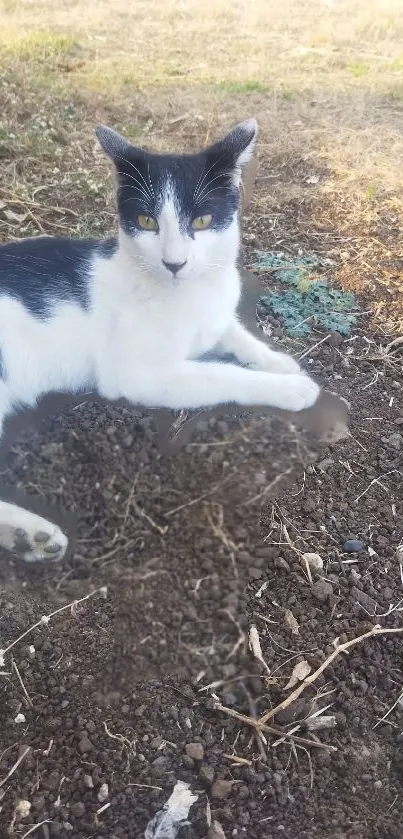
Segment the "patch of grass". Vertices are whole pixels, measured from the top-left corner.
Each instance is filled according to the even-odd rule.
[[[368,63],[360,61],[349,63],[348,68],[351,75],[357,78],[362,77],[368,74],[370,67]]]
[[[70,35],[63,35],[45,31],[33,31],[21,34],[17,33],[13,34],[3,30],[0,34],[3,52],[9,57],[14,57],[24,61],[28,61],[44,63],[64,57],[76,55],[80,49],[78,41]]]
[[[373,184],[368,184],[365,190],[365,198],[369,201],[371,201],[375,196],[377,191],[377,187]]]
[[[248,80],[236,82],[228,80],[220,82],[217,86],[228,93],[233,94],[256,93],[265,93],[270,91],[270,86],[259,81],[255,80]]]

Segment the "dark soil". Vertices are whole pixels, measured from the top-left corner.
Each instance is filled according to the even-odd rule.
[[[44,616],[104,586],[108,587],[34,628],[6,656],[0,681],[1,781],[30,746],[18,767],[0,787],[0,821],[4,836],[22,837],[31,831],[35,837],[140,839],[150,818],[167,800],[177,779],[187,781],[199,796],[179,837],[206,838],[209,809],[228,837],[307,839],[396,839],[401,835],[403,763],[402,633],[371,638],[338,657],[296,701],[269,722],[281,731],[259,742],[252,727],[215,708],[217,702],[249,717],[259,716],[282,701],[294,664],[305,658],[314,671],[341,642],[360,635],[375,626],[402,628],[403,584],[398,549],[401,540],[403,420],[400,357],[382,357],[375,338],[358,333],[353,342],[336,336],[314,349],[320,335],[311,338],[311,353],[303,362],[316,376],[351,402],[351,437],[315,452],[304,436],[279,419],[203,419],[191,441],[170,459],[158,453],[151,419],[126,409],[91,405],[67,409],[61,418],[44,420],[40,432],[17,442],[1,475],[6,487],[16,487],[78,515],[76,551],[60,565],[29,567],[5,555],[0,558],[0,640],[4,648]],[[250,624],[255,624],[271,678],[247,650]],[[300,554],[317,551],[325,562],[321,575],[309,580]],[[323,707],[336,725],[311,732],[305,719]],[[347,539],[361,539],[365,549],[350,555],[342,549]],[[264,497],[264,516],[259,522],[262,492],[275,481],[269,499]],[[29,800],[31,811],[22,819],[17,802]]]

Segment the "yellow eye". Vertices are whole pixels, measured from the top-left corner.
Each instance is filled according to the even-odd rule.
[[[212,215],[210,214],[197,217],[192,221],[192,229],[199,231],[208,229],[211,225],[212,221]]]
[[[158,223],[153,217],[139,214],[137,217],[137,222],[140,228],[144,230],[152,231],[156,231],[158,228]]]

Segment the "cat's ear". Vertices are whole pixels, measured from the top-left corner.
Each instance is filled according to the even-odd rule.
[[[241,169],[252,159],[256,143],[258,131],[258,125],[256,119],[251,118],[239,124],[234,128],[222,139],[221,144],[234,155],[234,161],[237,167]]]
[[[123,158],[127,157],[128,152],[131,150],[133,151],[133,147],[119,134],[109,127],[102,125],[98,125],[96,129],[96,135],[105,154],[109,157],[116,163]]]
[[[216,157],[218,166],[221,160],[224,168],[232,167],[235,182],[239,185],[244,170],[251,161],[253,157],[258,131],[258,125],[256,119],[252,118],[237,125],[221,140],[217,142],[207,150],[209,156]]]

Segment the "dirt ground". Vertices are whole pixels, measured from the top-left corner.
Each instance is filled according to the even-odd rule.
[[[0,556],[0,646],[7,650],[0,672],[0,836],[72,839],[142,839],[149,820],[167,801],[177,780],[188,782],[197,799],[177,839],[223,839],[208,828],[211,820],[220,822],[225,838],[268,839],[398,839],[402,833],[403,713],[402,353],[399,339],[402,324],[401,141],[403,20],[398,3],[285,3],[281,21],[261,4],[209,4],[202,23],[191,5],[194,49],[190,48],[187,12],[181,3],[157,4],[151,21],[148,3],[138,3],[137,17],[106,1],[85,9],[92,31],[86,29],[81,5],[33,2],[2,4],[0,240],[40,234],[101,235],[114,227],[109,175],[94,143],[93,126],[101,120],[156,148],[195,148],[251,113],[261,122],[258,185],[244,225],[245,262],[251,264],[255,248],[295,253],[315,251],[337,262],[329,280],[357,292],[363,312],[351,337],[315,332],[305,339],[289,340],[280,323],[259,309],[259,321],[267,333],[293,352],[322,384],[350,401],[350,437],[318,447],[307,435],[277,419],[241,416],[202,420],[189,443],[169,458],[157,449],[153,419],[126,408],[81,405],[44,421],[38,434],[20,435],[1,469],[1,483],[72,517],[74,549],[61,565],[29,567],[6,555]],[[300,683],[289,685],[295,666],[316,676],[287,707],[278,708]],[[373,634],[336,656],[316,675],[337,647],[368,632]],[[259,640],[264,666],[249,651],[250,631]],[[317,570],[303,559],[305,554],[319,554],[324,565]],[[349,553],[345,540],[360,540],[363,549]],[[270,287],[272,276],[262,273],[263,286]],[[166,26],[175,34],[167,45]]]

